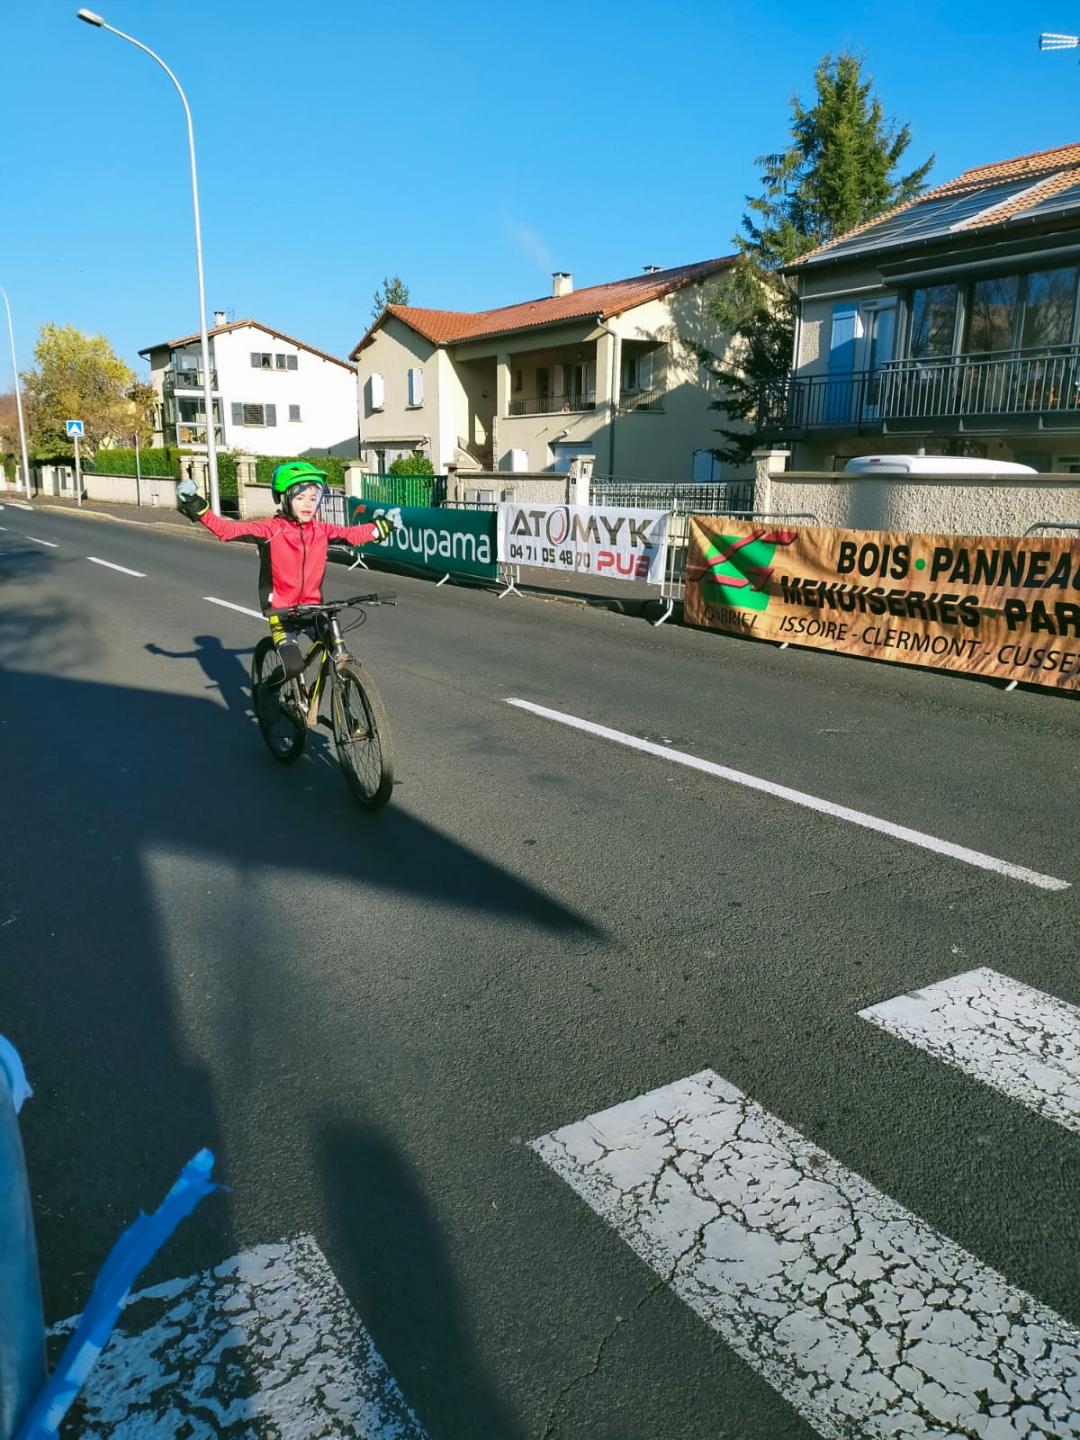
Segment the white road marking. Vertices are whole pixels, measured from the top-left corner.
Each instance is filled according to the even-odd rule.
[[[202,598],[210,603],[227,608],[263,621],[265,618],[262,614],[251,609],[216,597],[211,597],[207,596]]]
[[[1043,889],[1058,891],[1069,889],[1071,882],[1062,880],[818,797],[602,725],[520,699],[510,698],[508,704],[561,724],[758,791],[960,861],[1022,881]]]
[[[8,504],[11,508],[17,508],[26,511],[31,511],[35,508],[33,506],[24,502],[13,501],[9,501]]]
[[[189,1440],[250,1440],[254,1437],[331,1437],[335,1440],[425,1440],[424,1433],[311,1236],[300,1236],[288,1243],[259,1245],[204,1273],[149,1288],[129,1298],[117,1330],[87,1382],[79,1428],[81,1440],[182,1434]],[[78,1317],[53,1328],[61,1336],[73,1329]]]
[[[1073,1132],[1080,1132],[1080,1009],[987,968],[982,967],[860,1011],[861,1017],[952,1065]]]
[[[25,538],[41,545],[51,548],[59,548],[58,542],[53,542],[29,535],[28,534]]]
[[[106,560],[91,556],[85,557],[91,562],[137,578],[146,578],[145,572],[140,572]]]
[[[1080,1436],[1080,1331],[824,1152],[709,1070],[542,1136],[532,1146],[729,1345],[828,1440],[941,1437],[987,1440]]]

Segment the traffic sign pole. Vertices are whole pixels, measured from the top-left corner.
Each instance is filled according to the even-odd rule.
[[[82,500],[82,488],[80,454],[80,436],[76,430],[74,437],[75,474],[76,494],[76,498],[77,506],[81,508]]]

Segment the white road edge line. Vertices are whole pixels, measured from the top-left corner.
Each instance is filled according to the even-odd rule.
[[[51,542],[28,534],[25,538],[41,545],[51,548],[59,548],[58,542]]]
[[[505,703],[572,728],[717,777],[943,855],[1050,891],[1063,891],[1071,887],[1071,883],[815,796],[586,720],[521,699],[508,698]]]
[[[252,617],[259,620],[264,620],[265,618],[261,613],[244,606],[215,597],[206,596],[202,598],[206,601],[238,612]]]
[[[137,571],[109,561],[97,557],[87,556],[86,558],[92,563],[138,578],[146,578],[146,573]]]
[[[981,967],[858,1011],[860,1017],[952,1066],[1072,1132],[1080,1133],[1080,1009],[986,967]]]
[[[24,502],[13,501],[9,501],[5,503],[12,508],[15,508],[26,511],[33,511],[34,507],[31,505]]]
[[[570,1124],[534,1141],[531,1146],[712,1329],[824,1437],[1042,1434],[1075,1437],[1080,1330],[708,1069]]]

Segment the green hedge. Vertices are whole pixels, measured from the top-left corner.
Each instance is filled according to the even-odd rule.
[[[189,453],[174,446],[142,448],[139,453],[140,472],[145,476],[178,478],[180,456]],[[136,453],[134,448],[102,448],[97,451],[91,464],[83,466],[85,470],[91,473],[134,476],[136,472]]]
[[[335,456],[319,456],[315,455],[299,456],[257,456],[256,467],[257,483],[270,485],[274,470],[282,464],[298,461],[305,461],[326,472],[328,484],[335,487],[344,487],[345,461]]]
[[[217,460],[219,495],[229,497],[236,497],[238,493],[237,461],[234,455],[224,452],[218,452]]]

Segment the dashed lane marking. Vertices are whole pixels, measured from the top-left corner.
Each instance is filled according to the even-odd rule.
[[[245,614],[259,620],[264,620],[265,618],[262,614],[249,608],[220,598],[207,596],[203,597],[207,602]]]
[[[97,557],[87,556],[86,558],[92,563],[138,578],[146,578],[146,573],[135,570]]]
[[[1080,1009],[984,966],[859,1011],[861,1017],[984,1083],[1073,1132],[1080,1132]]]
[[[1061,891],[1069,888],[1071,883],[824,799],[614,729],[521,699],[509,698],[507,704],[566,726],[760,792],[879,833],[889,837],[1046,890]]]
[[[25,538],[35,543],[52,548],[59,548],[58,542],[53,542],[33,536],[27,535]]]
[[[708,1069],[543,1136],[531,1146],[723,1339],[827,1440],[939,1437],[951,1440],[1019,1440],[1036,1435],[1064,1440],[1080,1438],[1080,1330],[911,1213]]]
[[[146,1289],[128,1299],[116,1332],[89,1377],[81,1401],[80,1440],[182,1435],[189,1440],[279,1440],[283,1437],[331,1437],[335,1440],[426,1440],[423,1431],[312,1237],[303,1235],[290,1241],[257,1246],[206,1272]],[[77,1322],[77,1317],[54,1328],[54,1334],[65,1337]]]

